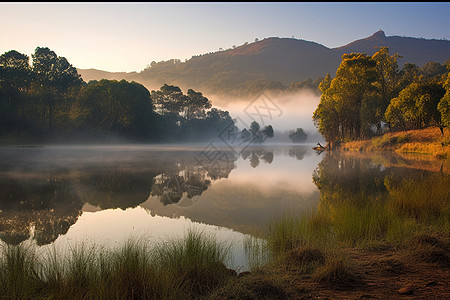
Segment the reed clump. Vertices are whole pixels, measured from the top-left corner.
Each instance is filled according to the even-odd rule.
[[[131,239],[116,249],[105,249],[92,244],[81,243],[67,250],[67,253],[61,253],[54,249],[38,257],[36,245],[3,246],[1,250],[0,271],[0,299],[24,299],[41,298],[66,299],[172,299],[195,298],[208,293],[235,275],[225,265],[229,256],[229,247],[216,241],[214,237],[190,230],[184,238],[162,243],[152,247],[140,239]]]

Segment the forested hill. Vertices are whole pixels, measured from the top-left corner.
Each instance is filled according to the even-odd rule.
[[[185,62],[174,59],[162,62],[152,62],[149,67],[140,72],[124,73],[113,73],[90,69],[77,69],[85,81],[94,79],[98,80],[103,78],[133,80],[143,84],[150,90],[159,88],[165,83],[179,85],[182,89],[191,88],[210,94],[222,94],[243,96],[255,93],[265,88],[285,90],[285,89],[308,86],[318,86],[318,77],[324,77],[329,72],[333,77],[344,53],[359,52],[371,55],[381,46],[388,46],[391,54],[398,53],[404,58],[398,59],[400,68],[407,62],[422,66],[431,60],[442,64],[450,57],[450,41],[394,36],[386,37],[383,31],[378,31],[371,36],[337,48],[328,48],[318,43],[291,38],[268,38],[228,49],[206,54],[195,56]]]

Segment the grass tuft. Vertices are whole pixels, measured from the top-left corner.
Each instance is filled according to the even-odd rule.
[[[329,259],[325,265],[316,269],[312,276],[314,280],[321,283],[336,289],[350,289],[362,285],[363,281],[357,276],[352,268],[342,259],[337,259],[333,258]]]

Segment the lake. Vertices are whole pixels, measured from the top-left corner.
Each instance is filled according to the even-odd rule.
[[[418,180],[427,176],[448,176],[448,162],[397,155],[393,153],[316,153],[310,145],[266,145],[231,149],[225,145],[141,145],[0,147],[0,238],[2,243],[15,245],[27,241],[37,244],[43,251],[53,247],[67,249],[80,242],[91,242],[108,247],[119,246],[131,237],[144,239],[151,244],[183,236],[190,228],[216,235],[217,240],[232,244],[232,259],[228,266],[240,272],[249,268],[244,249],[244,240],[250,236],[263,236],[270,224],[288,214],[297,214],[319,209],[321,199],[355,193],[377,198],[389,192],[387,188],[405,179]]]

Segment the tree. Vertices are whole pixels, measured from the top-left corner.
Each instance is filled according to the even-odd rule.
[[[405,130],[408,129],[419,129],[430,125],[441,126],[441,115],[437,109],[439,101],[441,100],[445,93],[445,91],[442,86],[436,83],[422,80],[418,82],[414,82],[400,92],[399,96],[391,100],[385,114],[387,120],[391,127],[399,127]]]
[[[262,131],[264,138],[265,141],[268,138],[273,138],[274,136],[274,131],[272,126],[271,125],[267,125],[267,127],[266,125]]]
[[[415,64],[409,63],[405,63],[401,71],[400,72],[400,78],[398,86],[400,91],[407,87],[410,84],[415,81],[420,74],[420,68]]]
[[[326,77],[322,81],[319,85],[319,88],[322,94],[320,100],[319,104],[313,114],[313,119],[314,123],[318,130],[322,135],[328,143],[331,148],[334,144],[339,134],[339,118],[336,101],[332,98],[330,89],[332,80],[330,74],[327,73]]]
[[[2,127],[8,131],[15,130],[21,127],[25,126],[25,97],[29,87],[31,79],[31,76],[29,62],[29,57],[14,50],[11,50],[0,56],[0,128]]]
[[[133,82],[110,80],[103,79],[99,82],[90,84],[83,88],[72,110],[71,117],[74,123],[75,128],[104,134],[113,133],[118,133],[125,134],[132,137],[148,137],[152,134],[153,116],[153,107],[149,91],[139,83]]]
[[[260,127],[259,123],[255,121],[253,121],[250,125],[250,126],[249,130],[252,135],[252,139],[254,139],[259,131]]]
[[[440,113],[443,126],[450,127],[450,64],[448,67],[449,71],[447,75],[446,81],[444,82],[443,87],[445,88],[446,92],[438,104],[438,110]]]
[[[356,139],[364,136],[365,128],[363,128],[361,120],[361,107],[364,100],[373,95],[375,88],[373,84],[376,80],[378,75],[376,67],[377,63],[374,59],[366,54],[361,53],[343,54],[341,63],[336,73],[336,77],[329,82],[330,78],[328,75],[324,80],[321,89],[325,90],[318,108],[314,113],[313,118],[321,133],[323,132],[327,141],[333,140],[337,138],[341,140],[350,139]],[[325,88],[329,84],[329,89]]]
[[[40,96],[40,99],[43,106],[42,118],[48,120],[47,127],[50,131],[53,129],[53,124],[55,115],[67,99],[67,97],[73,88],[80,88],[83,82],[76,69],[68,62],[66,58],[57,56],[56,53],[48,48],[37,47],[34,54],[32,55],[33,61],[33,65],[32,70],[35,77],[35,87],[37,92]],[[66,111],[68,110],[66,106]]]
[[[274,135],[274,131],[272,126],[270,125],[265,126],[262,130],[260,130],[260,126],[258,122],[254,121],[250,124],[249,132],[251,135],[251,139],[252,143],[256,143],[260,144],[264,142],[267,138],[272,138]],[[241,132],[241,138],[244,132]]]
[[[300,143],[306,141],[307,137],[307,135],[302,128],[297,128],[295,131],[289,134],[289,138],[291,139],[293,143]]]
[[[381,122],[386,120],[384,117],[386,109],[389,104],[391,99],[397,96],[399,92],[399,87],[398,83],[400,78],[400,73],[397,62],[398,58],[402,58],[397,54],[390,56],[388,47],[381,47],[371,58],[377,62],[376,67],[378,74],[378,79],[373,83],[377,90],[376,95],[367,97],[362,104],[363,108],[361,117],[366,121],[365,127],[375,124],[379,133],[381,127]]]
[[[208,98],[204,97],[202,93],[200,92],[195,92],[194,90],[190,89],[187,92],[187,103],[185,106],[185,111],[184,115],[187,120],[194,118],[202,119],[206,117],[206,113],[205,112],[206,110],[211,108],[211,102]]]
[[[160,110],[160,114],[165,115],[163,114],[169,113],[177,115],[183,111],[187,105],[187,101],[186,97],[178,86],[164,84],[159,91],[152,91],[151,96],[154,102],[156,107]]]
[[[420,74],[424,76],[425,78],[430,79],[437,79],[439,80],[442,75],[446,73],[446,66],[441,64],[437,62],[432,62],[430,61],[420,68]]]

